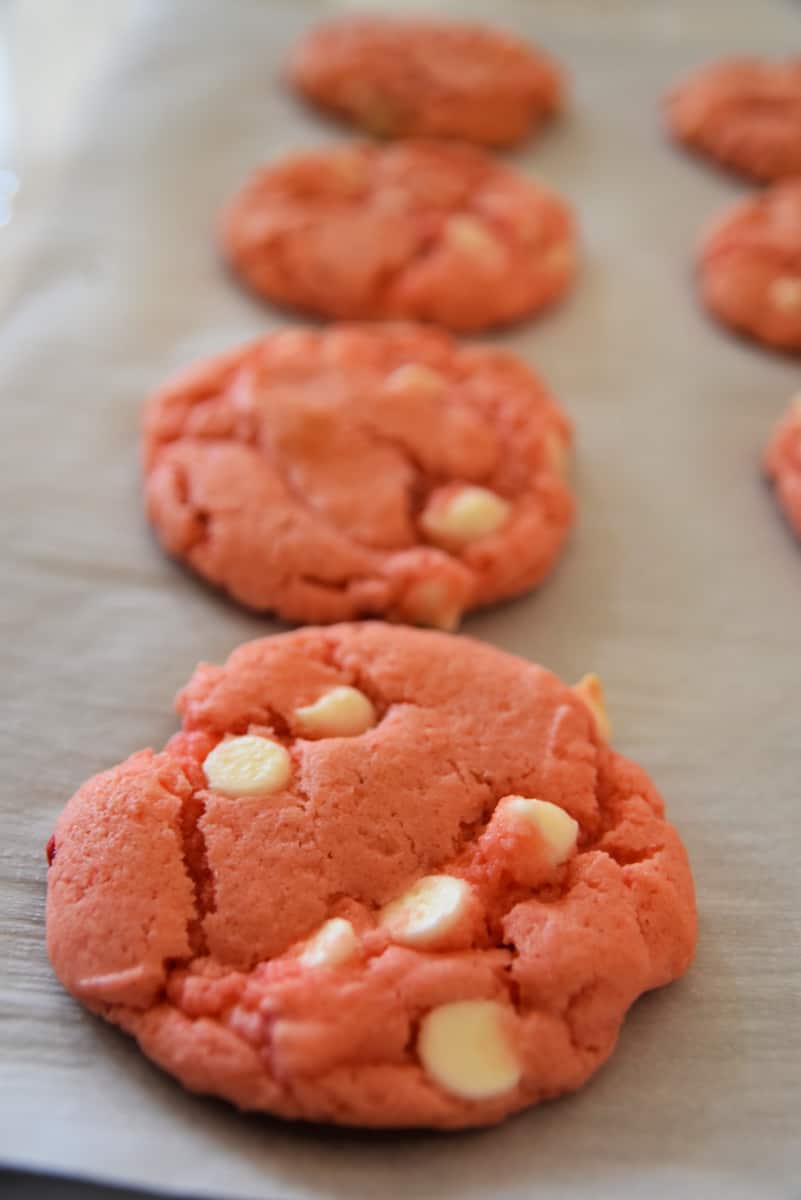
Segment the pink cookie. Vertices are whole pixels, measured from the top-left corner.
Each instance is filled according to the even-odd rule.
[[[774,185],[756,197],[740,202],[723,215],[705,237],[699,251],[699,278],[702,297],[709,308],[722,323],[769,346],[790,351],[801,351],[801,184],[801,180]]]
[[[554,303],[568,289],[576,272],[576,236],[570,210],[555,195],[479,150],[464,145],[419,141],[380,147],[360,145],[303,154],[260,170],[230,204],[221,226],[222,245],[235,272],[256,292],[283,305],[335,319],[410,318],[434,323],[462,332],[512,322]]]
[[[667,99],[666,116],[668,127],[676,139],[724,165],[756,179],[770,181],[801,174],[801,57],[783,63],[773,63],[756,59],[731,60],[708,65],[672,90]]]
[[[469,639],[369,623],[308,630],[245,644],[221,668],[202,664],[176,701],[184,726],[160,754],[147,750],[87,782],[66,805],[49,846],[47,933],[51,962],[64,985],[88,1007],[134,1036],[144,1052],[188,1088],[283,1117],[357,1125],[453,1128],[496,1122],[511,1112],[581,1086],[612,1052],[627,1008],[641,994],[683,974],[696,942],[693,885],[684,849],[644,771],[610,750],[596,681],[570,689],[544,669]]]
[[[458,346],[446,333],[422,327],[395,325],[284,331],[196,367],[156,395],[147,408],[144,426],[145,493],[149,515],[166,549],[250,608],[273,611],[292,621],[321,623],[372,615],[448,628],[456,626],[463,611],[523,592],[539,583],[551,569],[572,521],[573,503],[562,475],[571,428],[538,379],[514,356],[491,348]]]
[[[538,49],[517,38],[477,25],[421,20],[349,17],[315,28],[302,39],[289,64],[289,79],[307,98],[379,136],[451,138],[493,146],[519,142],[561,106],[562,80],[555,64]]]
[[[768,445],[764,459],[765,472],[775,488],[779,504],[797,533],[801,538],[801,396],[795,398],[788,411],[778,425]]]

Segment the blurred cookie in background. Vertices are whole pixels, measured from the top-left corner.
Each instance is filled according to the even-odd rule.
[[[714,224],[701,243],[698,259],[699,286],[704,303],[720,321],[736,331],[773,348],[795,352],[801,351],[801,184],[800,180],[783,182],[728,209]]]
[[[708,65],[675,87],[667,96],[665,110],[668,129],[677,141],[726,167],[752,178],[768,182],[801,173],[801,56],[786,62],[772,62],[756,59],[737,59]]]
[[[774,489],[779,504],[787,519],[797,534],[801,539],[801,393],[793,399],[788,410],[778,424],[768,444],[764,457],[764,470]]]
[[[385,137],[431,137],[457,139],[487,146],[502,146],[518,142],[535,132],[562,105],[564,90],[563,73],[543,51],[519,38],[480,25],[418,20],[354,17],[313,28],[301,41],[290,58],[287,72],[290,82],[305,98],[374,135]]]
[[[235,273],[259,295],[296,310],[342,320],[414,318],[464,333],[515,322],[555,303],[569,289],[577,270],[577,237],[572,213],[566,203],[543,186],[472,146],[411,140],[386,146],[359,144],[297,155],[258,170],[232,201],[223,217],[220,234],[224,251]]]

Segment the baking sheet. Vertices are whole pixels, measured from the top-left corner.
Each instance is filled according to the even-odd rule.
[[[801,1168],[798,1121],[801,1074],[798,676],[801,552],[778,517],[755,466],[768,429],[801,381],[799,365],[732,340],[708,323],[693,303],[690,248],[705,220],[746,188],[671,149],[661,138],[657,102],[667,84],[697,62],[737,49],[784,53],[801,44],[801,9],[780,0],[659,3],[655,0],[572,0],[492,4],[492,19],[539,39],[570,65],[575,90],[571,114],[513,160],[565,192],[579,210],[587,263],[573,297],[552,316],[495,338],[541,369],[577,423],[580,524],[558,572],[538,594],[467,620],[463,631],[548,665],[568,679],[597,668],[607,684],[618,748],[647,765],[689,847],[697,881],[701,921],[698,957],[687,979],[635,1005],[613,1059],[584,1091],[485,1132],[453,1136],[366,1135],[288,1126],[187,1095],[140,1057],[133,1044],[84,1012],[62,992],[49,971],[43,947],[44,844],[63,801],[86,776],[172,733],[171,696],[201,658],[219,661],[240,641],[278,628],[237,609],[161,556],[139,513],[136,437],[140,401],[168,372],[285,321],[238,291],[215,256],[212,235],[217,208],[254,164],[284,150],[340,139],[344,131],[306,112],[276,85],[277,66],[299,29],[326,6],[249,0],[157,0],[143,5],[118,61],[99,89],[79,148],[0,331],[4,583],[0,675],[6,696],[0,871],[0,1155],[5,1163],[196,1195],[347,1200],[375,1197],[675,1197],[679,1188],[694,1196],[791,1197]],[[481,14],[478,4],[447,5],[450,11]]]

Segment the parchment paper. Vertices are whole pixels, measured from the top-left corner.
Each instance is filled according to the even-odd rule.
[[[798,1197],[801,1046],[799,951],[799,625],[801,551],[780,520],[756,467],[767,431],[801,380],[799,365],[726,337],[697,310],[691,282],[691,250],[704,221],[746,188],[669,148],[660,132],[658,100],[670,81],[700,61],[736,50],[788,53],[801,47],[801,10],[780,0],[493,3],[492,18],[539,39],[570,65],[575,90],[571,114],[514,159],[563,191],[579,209],[587,262],[574,296],[554,315],[496,338],[541,369],[578,424],[580,525],[560,569],[539,593],[467,621],[465,632],[548,665],[569,679],[596,668],[606,680],[618,747],[651,770],[688,845],[698,884],[702,934],[696,962],[686,980],[635,1005],[613,1060],[583,1092],[486,1131],[462,1136],[363,1136],[244,1117],[213,1101],[191,1097],[146,1062],[130,1041],[85,1013],[63,993],[49,970],[43,946],[44,844],[61,805],[83,778],[172,733],[171,697],[201,658],[219,661],[239,642],[277,627],[238,610],[161,556],[140,515],[136,440],[140,401],[168,372],[284,320],[239,292],[216,258],[212,237],[218,207],[254,164],[284,150],[348,136],[296,104],[276,82],[284,50],[322,6],[245,0],[158,0],[143,6],[124,51],[95,97],[82,142],[0,332],[4,583],[0,675],[7,698],[3,745],[0,1151],[5,1163],[199,1195],[350,1200],[372,1197],[556,1197]]]

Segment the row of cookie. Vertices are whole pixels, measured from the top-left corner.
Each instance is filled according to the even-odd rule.
[[[468,640],[370,623],[302,630],[242,646],[222,669],[202,663],[177,701],[183,726],[159,755],[147,750],[87,782],[68,803],[48,847],[48,946],[58,976],[81,1002],[135,1036],[144,1052],[188,1087],[281,1116],[363,1125],[459,1127],[481,1124],[581,1085],[611,1052],[627,1008],[639,994],[681,975],[694,952],[696,907],[686,854],[648,778],[608,747],[609,724],[595,677],[568,689],[545,670]],[[344,325],[276,333],[197,368],[152,399],[145,418],[147,508],[167,547],[244,603],[302,621],[373,615],[451,627],[463,610],[534,586],[552,566],[573,516],[563,472],[571,427],[539,381],[514,355],[457,344],[443,331],[417,324]],[[311,156],[264,173],[230,209],[223,230],[232,260],[248,281],[271,297],[329,315],[422,317],[464,330],[522,316],[564,292],[575,266],[572,224],[564,206],[474,149],[423,143]],[[502,40],[474,30],[446,30],[430,44],[451,47],[441,65],[475,104],[450,108],[395,58],[395,40],[377,71],[423,101],[415,117],[364,89],[375,59],[341,80],[347,97],[387,132],[483,134],[493,144],[522,132],[521,83],[506,51],[492,63],[483,100],[475,69]]]
[[[486,145],[511,144],[529,133],[560,106],[564,93],[563,76],[542,52],[501,34],[469,27],[351,18],[315,30],[303,40],[290,62],[288,77],[299,91],[318,105],[382,136],[449,137]],[[801,174],[801,59],[779,64],[744,58],[708,66],[673,89],[666,99],[666,122],[671,133],[685,145],[749,177],[771,182]],[[793,351],[801,347],[801,184],[780,189],[725,216],[705,240],[699,256],[701,292],[709,308],[725,323],[768,344]],[[509,245],[492,224],[508,205],[489,209],[477,201],[479,224],[454,228],[456,245],[487,262],[499,263],[502,246],[512,250],[521,269],[537,277],[544,264],[532,262],[535,251],[550,263],[570,259],[573,249],[563,228],[563,244],[537,243],[532,222],[526,249]],[[232,236],[229,248],[244,274],[262,292],[338,318],[385,315],[385,306],[377,299],[370,313],[353,298],[343,305],[340,287],[333,305],[325,296],[289,295],[253,263],[261,248]],[[468,325],[421,293],[417,306],[393,297],[388,301],[391,314],[436,319],[454,328],[475,328],[533,311],[538,302],[485,314],[474,313]],[[565,287],[566,279],[554,279],[544,270],[550,297]],[[440,271],[442,282],[466,266],[456,262],[453,272]]]
[[[553,564],[573,519],[573,502],[563,477],[572,430],[540,381],[510,354],[458,346],[441,331],[396,321],[422,321],[462,333],[529,316],[564,295],[576,272],[576,235],[573,217],[564,202],[468,142],[496,146],[517,140],[557,109],[563,91],[559,70],[541,52],[511,37],[473,26],[353,18],[311,30],[296,48],[287,74],[303,95],[370,130],[403,139],[391,145],[357,144],[300,155],[259,171],[228,207],[220,226],[224,251],[236,274],[260,295],[296,309],[336,320],[377,322],[278,333],[197,369],[157,394],[146,410],[144,455],[148,512],[166,548],[246,605],[304,623],[373,616],[452,629],[467,609],[513,595],[539,583]]]
[[[760,194],[740,202],[713,224],[699,248],[698,267],[701,294],[710,311],[730,328],[768,346],[791,352],[801,351],[801,58],[780,64],[747,58],[708,66],[674,89],[666,99],[667,126],[678,140],[708,158],[744,176],[773,184]],[[801,405],[795,400],[775,431],[765,453],[764,466],[790,522],[801,536]]]
[[[702,293],[710,311],[735,330],[753,337],[764,344],[789,351],[801,351],[801,179],[779,183],[756,197],[741,202],[712,228],[701,247],[699,269]],[[795,529],[801,534],[801,409],[796,399],[775,431],[766,450],[764,465],[769,479],[775,484],[779,502]]]
[[[554,63],[539,50],[498,33],[467,26],[361,18],[342,20],[312,31],[301,43],[289,63],[288,79],[306,98],[368,131],[384,136],[445,137],[492,146],[512,144],[537,128],[562,105],[564,80]],[[781,64],[742,58],[710,65],[672,89],[666,100],[666,123],[672,135],[684,145],[748,177],[771,182],[801,175],[801,58]],[[801,350],[801,184],[782,188],[723,217],[705,240],[699,255],[700,291],[709,308],[725,323],[772,346]],[[475,219],[463,229],[456,218],[453,242],[467,253],[466,260],[438,273],[443,283],[471,265],[472,256],[498,266],[505,246],[527,274],[544,272],[549,297],[555,297],[568,281],[552,278],[548,266],[572,259],[574,248],[564,227],[562,244],[537,239],[538,218],[528,224],[524,246],[507,244],[504,227],[512,204],[507,196],[501,205],[476,204]],[[266,294],[335,317],[359,318],[386,314],[387,306],[377,297],[370,313],[352,297],[343,304],[341,287],[333,303],[325,296],[289,295],[253,263],[261,249],[234,236],[229,239],[230,252],[247,279]],[[403,286],[387,301],[390,314],[435,319],[454,328],[474,328],[514,318],[539,306],[535,298],[492,312],[474,312],[468,325],[420,291],[415,305]],[[257,182],[242,206],[260,204]],[[513,282],[503,281],[503,292],[520,291]]]
[[[453,628],[464,610],[535,586],[550,568],[572,518],[572,503],[562,480],[570,429],[538,381],[510,358],[479,351],[464,352],[425,331],[374,328],[276,335],[199,368],[161,393],[149,406],[145,438],[148,509],[166,547],[247,605],[304,622],[377,615]],[[405,142],[385,148],[359,146],[303,156],[261,172],[231,205],[223,222],[223,239],[234,268],[262,294],[324,315],[367,318],[418,317],[464,330],[518,317],[563,294],[575,271],[575,232],[564,204],[472,147]],[[710,241],[704,280],[709,295],[731,298],[769,323],[786,321],[791,280],[766,257],[778,303],[748,308],[749,293],[739,286],[760,230],[787,226],[787,202],[756,202],[764,217],[740,215],[733,235],[722,227]],[[346,58],[385,36],[387,22],[356,22],[312,34],[298,54],[293,74],[304,81],[320,47],[334,45]],[[795,421],[768,460],[784,501],[794,495],[792,437]],[[434,50],[466,38],[480,59],[493,36],[449,28],[433,37]],[[456,126],[432,128],[421,112],[395,132],[456,132]],[[430,74],[442,63],[430,53],[424,65]],[[430,97],[432,84],[414,93]],[[452,95],[451,115],[462,111]],[[385,86],[383,73],[370,92]]]
[[[502,34],[470,26],[352,18],[315,29],[303,39],[289,62],[288,79],[307,99],[371,132],[394,137],[442,137],[495,146],[517,142],[560,107],[565,92],[562,74],[541,51]],[[671,90],[666,100],[666,123],[672,135],[684,145],[751,178],[772,182],[801,175],[801,59],[780,63],[740,58],[707,66]],[[768,344],[791,350],[801,349],[801,184],[780,189],[725,216],[705,240],[699,256],[702,295],[710,309],[725,323]],[[415,306],[403,285],[385,305],[379,297],[367,309],[352,296],[343,302],[340,286],[333,302],[324,296],[290,295],[254,263],[264,248],[230,234],[230,253],[246,278],[267,295],[338,318],[398,315],[438,320],[454,328],[475,328],[519,316],[538,307],[533,298],[505,311],[474,313],[468,324],[446,312],[421,289]],[[575,248],[537,239],[538,219],[527,226],[529,255],[519,246],[508,247],[502,226],[513,204],[507,195],[500,205],[476,203],[475,220],[462,230],[458,217],[453,230],[456,245],[488,263],[500,264],[503,245],[515,252],[521,267],[538,275],[542,265],[531,261],[535,253],[550,262],[571,258]],[[245,223],[249,210],[264,205],[259,193],[272,177],[265,173],[242,200],[244,215],[233,210]],[[350,183],[358,193],[367,172],[356,168]],[[550,281],[551,298],[564,287],[565,279]],[[443,282],[466,264],[438,272]],[[363,206],[372,212],[372,193]],[[517,289],[503,280],[503,291]]]
[[[472,25],[415,20],[351,17],[315,28],[302,39],[288,62],[287,79],[306,99],[370,133],[385,137],[439,137],[495,147],[513,145],[534,132],[564,104],[565,84],[561,69],[542,50],[498,31]],[[801,58],[777,64],[750,57],[709,64],[672,89],[666,99],[666,122],[671,134],[687,147],[746,176],[766,183],[801,174]]]
[[[557,300],[570,285],[576,269],[576,232],[570,209],[549,191],[491,158],[481,148],[514,144],[541,126],[562,104],[565,84],[557,65],[539,49],[502,32],[468,24],[351,17],[313,28],[301,40],[288,60],[287,80],[307,100],[372,134],[401,140],[393,146],[360,145],[298,156],[259,171],[230,206],[222,224],[223,247],[237,274],[260,295],[302,311],[337,320],[408,319],[430,322],[457,331],[473,331],[521,319]]]
[[[780,65],[753,60],[736,60],[706,67],[673,90],[666,99],[666,119],[669,130],[681,143],[749,178],[775,183],[762,194],[739,204],[716,221],[700,246],[698,260],[701,293],[708,307],[724,324],[767,345],[790,351],[801,351],[801,59]]]

